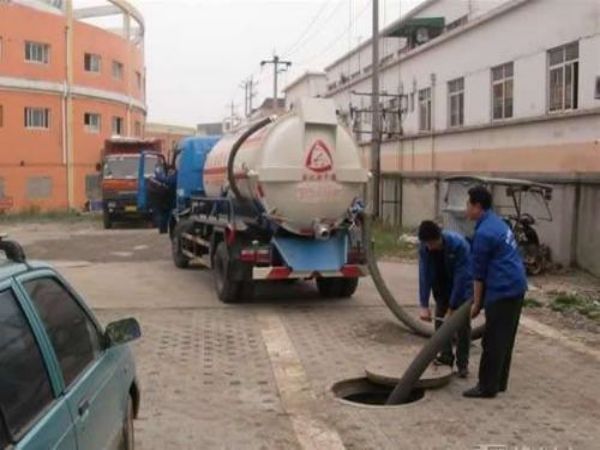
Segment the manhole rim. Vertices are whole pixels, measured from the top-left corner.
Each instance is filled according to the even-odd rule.
[[[334,391],[335,386],[343,382],[361,381],[366,381],[373,384],[377,384],[368,379],[363,373],[358,375],[327,383],[328,385],[327,394],[336,401],[344,405],[360,408],[375,409],[379,410],[386,409],[405,409],[419,405],[421,405],[425,402],[430,402],[431,398],[429,394],[429,389],[423,389],[423,397],[415,401],[398,405],[378,405],[366,404],[350,401],[337,396]],[[388,388],[390,386],[380,385],[381,387]]]

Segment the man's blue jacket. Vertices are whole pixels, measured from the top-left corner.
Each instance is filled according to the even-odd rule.
[[[492,211],[487,211],[477,222],[472,246],[473,262],[473,279],[484,282],[484,306],[503,299],[510,299],[523,297],[528,287],[524,264],[512,231],[504,221]]]
[[[469,244],[463,236],[455,232],[443,230],[442,235],[444,251],[444,261],[448,280],[450,281],[447,294],[449,298],[449,304],[452,309],[457,309],[461,304],[473,297],[473,281],[471,269],[471,252]],[[436,278],[440,274],[436,274],[436,270],[434,259],[423,242],[419,249],[419,279],[420,303],[422,307],[428,307],[430,294]]]

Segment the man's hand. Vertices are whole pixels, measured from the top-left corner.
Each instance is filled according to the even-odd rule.
[[[420,319],[427,322],[431,322],[432,319],[431,314],[430,308],[426,307],[421,307],[419,315]]]
[[[480,313],[482,308],[481,309],[481,304],[478,302],[474,302],[471,307],[471,318],[473,319],[477,317]]]

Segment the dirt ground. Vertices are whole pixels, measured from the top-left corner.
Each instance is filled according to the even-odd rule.
[[[311,283],[280,284],[260,287],[256,300],[236,305],[224,305],[215,297],[211,272],[200,268],[178,270],[172,265],[168,239],[149,229],[102,230],[96,222],[9,225],[1,229],[23,243],[29,258],[51,261],[91,305],[102,323],[133,315],[140,321],[144,337],[133,346],[143,395],[140,416],[136,423],[136,443],[140,449],[241,449],[336,448],[373,449],[518,448],[597,449],[600,438],[600,386],[594,382],[600,372],[600,348],[597,327],[584,326],[545,307],[527,308],[520,328],[508,392],[493,400],[468,400],[461,397],[461,391],[475,384],[480,344],[473,343],[469,380],[455,379],[443,389],[427,391],[423,399],[407,406],[381,407],[351,405],[334,398],[330,388],[335,382],[364,376],[364,368],[372,362],[389,359],[408,365],[425,341],[401,328],[383,304],[370,280],[365,278],[351,300],[322,300]],[[531,279],[532,294],[544,301],[556,291],[595,290],[599,281],[582,273],[568,272]],[[415,262],[385,262],[381,266],[391,288],[404,305],[416,311],[417,275]]]

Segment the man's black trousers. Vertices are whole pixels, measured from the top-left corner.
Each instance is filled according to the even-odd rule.
[[[468,368],[469,355],[471,340],[471,326],[469,320],[465,325],[458,330],[456,338],[456,364],[459,369],[464,369]],[[443,325],[443,322],[449,308],[449,300],[446,296],[434,291],[434,298],[436,303],[435,314],[435,328],[436,330]],[[440,353],[440,357],[445,361],[452,363],[454,360],[454,356],[452,342],[450,341],[445,346]]]
[[[480,362],[479,373],[479,386],[483,392],[493,394],[507,389],[513,349],[523,303],[523,297],[508,299],[502,299],[485,306],[485,315],[486,319],[485,330],[482,340],[482,347],[483,351]]]

